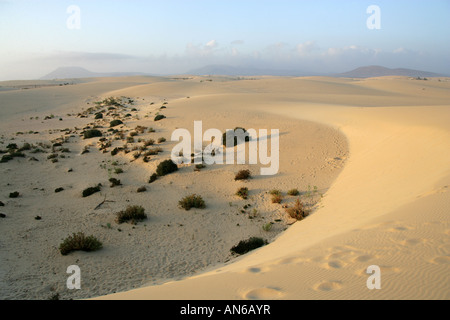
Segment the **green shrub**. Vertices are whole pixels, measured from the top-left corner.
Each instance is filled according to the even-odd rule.
[[[98,239],[93,236],[85,236],[85,234],[81,232],[75,233],[71,236],[68,237],[60,244],[59,249],[62,255],[67,255],[74,251],[82,251],[89,252],[98,250],[102,248],[102,243]]]
[[[235,181],[240,180],[245,180],[250,178],[251,176],[250,170],[240,170],[236,175],[235,177]]]
[[[84,190],[83,189],[82,195],[83,197],[87,197],[91,196],[91,195],[101,191],[101,186],[99,185],[95,187],[90,187]]]
[[[268,232],[272,229],[273,225],[273,224],[274,223],[270,222],[268,223],[264,225],[263,225],[262,229],[267,232]]]
[[[110,122],[110,126],[111,128],[114,127],[124,124],[123,123],[121,120],[115,119],[117,120],[114,120]]]
[[[159,164],[157,168],[156,173],[159,176],[164,176],[168,174],[172,173],[178,170],[178,166],[171,160],[165,160]]]
[[[197,208],[202,209],[206,207],[205,203],[201,196],[195,195],[197,194],[193,194],[183,198],[183,199],[179,201],[179,206],[187,211],[188,211],[192,208]]]
[[[166,116],[162,115],[157,115],[154,119],[154,121],[159,121],[166,118]]]
[[[236,195],[242,198],[243,199],[247,199],[248,197],[248,188],[246,187],[242,187],[244,188],[240,188],[236,193]]]
[[[290,196],[298,196],[300,193],[298,189],[292,189],[290,190],[289,190],[287,194]]]
[[[147,216],[145,213],[145,209],[141,206],[133,205],[135,206],[129,206],[126,210],[118,212],[116,215],[116,223],[121,224],[126,222],[130,222],[134,225],[137,221],[141,221],[147,218]]]
[[[163,143],[166,142],[166,138],[162,137],[160,138],[159,138],[157,142],[159,143]]]
[[[101,113],[96,113],[95,115],[95,119],[103,119],[103,114]]]
[[[96,137],[101,137],[103,136],[102,132],[96,129],[92,129],[84,132],[84,138],[87,139],[93,138]]]
[[[124,172],[122,168],[115,168],[114,170],[115,174],[122,174]]]
[[[258,248],[263,246],[267,244],[267,241],[261,238],[255,237],[251,237],[251,238],[247,240],[243,240],[238,243],[238,245],[232,247],[230,250],[233,253],[241,255],[250,252],[250,251]]]

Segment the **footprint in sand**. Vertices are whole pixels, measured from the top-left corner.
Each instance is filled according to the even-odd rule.
[[[262,288],[254,289],[248,292],[244,295],[244,299],[251,300],[269,300],[281,298],[283,296],[283,292],[279,289],[277,288],[273,288],[265,287],[267,288]]]
[[[340,290],[343,287],[342,282],[338,281],[324,281],[326,282],[322,282],[314,286],[314,290],[319,291],[325,292],[332,291]]]

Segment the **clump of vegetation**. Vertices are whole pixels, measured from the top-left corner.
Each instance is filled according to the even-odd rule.
[[[109,181],[111,183],[110,187],[113,188],[116,186],[120,186],[122,185],[120,180],[119,180],[115,178],[110,178]]]
[[[141,186],[143,187],[139,187],[137,190],[137,193],[142,193],[147,191],[147,188],[145,186]]]
[[[158,175],[155,173],[153,174],[152,174],[149,180],[149,183],[152,183],[158,179]]]
[[[113,120],[110,122],[110,126],[111,128],[114,127],[124,124],[123,123],[121,120],[115,119],[117,120]]]
[[[272,196],[272,203],[281,203],[283,198],[282,194],[280,190],[274,189],[269,192]]]
[[[247,187],[243,187],[239,189],[236,193],[236,195],[242,198],[243,199],[247,199],[248,197],[248,189]]]
[[[301,199],[297,199],[293,207],[289,207],[285,209],[287,213],[288,213],[290,217],[300,221],[307,217],[309,214],[309,213],[304,207],[304,206],[300,200]]]
[[[13,192],[9,194],[9,198],[18,198],[20,195],[20,193],[16,191],[17,192]]]
[[[286,193],[290,196],[298,196],[300,193],[298,189],[292,189],[290,190]]]
[[[101,186],[100,184],[94,187],[90,187],[84,190],[83,189],[82,195],[83,197],[87,197],[91,196],[91,195],[101,191]]]
[[[272,229],[273,225],[273,224],[274,223],[270,222],[268,223],[264,225],[263,225],[262,229],[267,232],[268,232]]]
[[[154,118],[154,121],[159,121],[166,118],[166,116],[160,114],[158,115]]]
[[[237,127],[233,130],[228,130],[223,134],[222,139],[222,144],[227,147],[237,146],[238,142],[238,138],[239,137],[235,136],[239,134],[235,131],[242,130],[244,134],[244,141],[246,142],[250,141],[250,138],[247,132],[247,130],[241,127]],[[233,145],[229,145],[227,144],[227,140],[231,140],[229,141],[234,144]],[[231,139],[234,135],[234,141],[232,142]]]
[[[246,180],[250,178],[251,177],[251,173],[250,170],[241,170],[236,174],[235,179],[235,181],[242,180]]]
[[[122,174],[124,172],[122,168],[115,168],[114,170],[115,174]]]
[[[55,193],[59,193],[65,190],[63,189],[65,188],[60,187],[56,189],[55,188]]]
[[[95,114],[95,119],[103,119],[103,114],[100,112]]]
[[[204,209],[206,206],[205,202],[201,196],[194,194],[193,194],[183,198],[183,199],[179,201],[179,206],[187,211],[188,211],[192,208]]]
[[[10,155],[6,155],[2,156],[2,157],[0,161],[0,163],[5,163],[13,159],[14,158]]]
[[[267,244],[267,241],[261,238],[257,237],[252,237],[247,240],[243,240],[238,243],[238,245],[232,247],[230,250],[232,253],[241,255],[263,246]]]
[[[88,139],[96,137],[102,137],[103,135],[101,131],[97,129],[92,129],[84,132],[84,139]]]
[[[164,176],[168,174],[172,173],[178,170],[178,166],[171,160],[165,160],[159,164],[157,168],[156,173],[159,176]]]
[[[136,224],[136,222],[141,221],[145,219],[147,219],[147,215],[145,213],[145,209],[141,206],[133,205],[135,206],[130,206],[125,210],[121,211],[116,214],[116,222],[119,224],[130,222],[133,224]]]
[[[98,239],[93,236],[86,236],[84,233],[80,232],[79,233],[75,233],[71,236],[68,237],[60,244],[59,249],[62,255],[67,255],[74,251],[82,251],[89,252],[98,250],[102,248],[102,243]]]
[[[157,142],[160,144],[161,143],[162,143],[166,142],[166,138],[162,137],[160,138],[159,138]]]

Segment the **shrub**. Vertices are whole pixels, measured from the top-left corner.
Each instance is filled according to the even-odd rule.
[[[0,163],[5,163],[13,159],[14,158],[10,155],[6,155],[2,156],[2,157],[0,161]]]
[[[115,148],[111,151],[111,155],[113,156],[117,155],[120,151],[120,149],[119,148]]]
[[[114,120],[110,122],[110,126],[111,128],[114,127],[124,124],[123,123],[121,120],[115,119],[117,120]]]
[[[95,119],[103,119],[103,114],[101,113],[96,113],[95,115]]]
[[[272,229],[273,225],[273,224],[274,223],[270,222],[268,223],[264,225],[263,225],[262,229],[267,232],[268,232]]]
[[[157,115],[154,119],[154,121],[159,121],[166,118],[166,116],[162,115]]]
[[[126,210],[118,212],[116,215],[116,223],[121,224],[126,222],[130,222],[134,225],[137,221],[141,221],[147,218],[147,215],[145,214],[145,210],[142,206],[138,206],[136,205],[134,206],[129,206]]]
[[[233,253],[242,255],[243,254],[247,253],[252,250],[256,249],[263,246],[267,244],[267,241],[261,238],[255,237],[251,237],[251,238],[247,240],[243,240],[238,243],[238,245],[232,247],[230,250]]]
[[[87,139],[93,138],[96,137],[101,137],[103,136],[102,132],[96,129],[92,129],[84,132],[84,138]]]
[[[147,190],[148,189],[144,186],[140,187],[137,189],[138,194],[139,193],[146,192]]]
[[[101,188],[99,184],[98,186],[94,187],[90,187],[84,190],[83,189],[82,196],[84,197],[88,197],[95,193],[100,192]]]
[[[55,193],[58,193],[64,191],[64,188],[60,187],[56,189],[55,188]]]
[[[249,170],[241,170],[236,174],[235,178],[236,182],[238,180],[245,180],[250,178],[251,174]]]
[[[247,199],[248,197],[248,188],[246,187],[242,187],[244,188],[240,188],[236,193],[236,195],[242,198],[243,199]]]
[[[166,142],[166,138],[162,137],[160,138],[159,138],[157,142],[159,143],[163,143]]]
[[[79,233],[75,233],[71,236],[68,237],[60,244],[59,249],[62,255],[67,255],[74,251],[82,251],[89,252],[98,250],[102,248],[102,243],[98,239],[93,236],[86,236],[84,233],[80,232]]]
[[[110,178],[109,181],[111,184],[110,188],[111,187],[112,188],[116,186],[120,186],[121,185],[121,181],[115,178]]]
[[[159,164],[157,168],[156,173],[159,176],[164,176],[178,170],[178,166],[171,160],[165,160]]]
[[[192,208],[197,208],[202,209],[206,207],[205,203],[201,196],[194,194],[193,194],[183,198],[183,199],[179,201],[179,206],[187,211],[188,211]]]
[[[304,207],[300,200],[301,199],[297,199],[294,206],[293,207],[289,207],[285,209],[287,213],[288,213],[290,217],[300,221],[307,217],[309,214],[309,213]]]
[[[114,174],[120,174],[124,172],[122,168],[115,168],[114,172],[116,173]]]
[[[276,195],[272,195],[272,203],[275,203],[280,204],[282,202],[283,198],[281,194],[274,194]]]
[[[157,180],[158,176],[155,172],[154,174],[152,174],[149,180],[149,183],[152,183]]]
[[[154,145],[155,141],[152,139],[150,139],[144,142],[144,146],[147,146],[145,147],[149,146]]]
[[[20,195],[20,193],[16,191],[17,192],[13,192],[9,194],[9,198],[18,198]]]
[[[236,130],[242,130],[244,133],[244,141],[246,142],[250,141],[250,138],[248,134],[247,135],[247,130],[241,127],[237,127],[233,130],[228,130],[223,134],[222,139],[222,144],[227,147],[231,147],[232,146],[227,146],[227,135],[228,137],[229,135],[231,140],[231,136],[237,134],[236,133]],[[237,146],[238,142],[238,137],[236,136],[234,136],[234,141],[233,146]]]
[[[18,148],[17,144],[13,143],[11,143],[7,145],[7,149],[11,150],[15,150],[18,149]]]
[[[291,196],[298,196],[300,193],[298,189],[292,189],[290,190],[289,190],[287,194]]]

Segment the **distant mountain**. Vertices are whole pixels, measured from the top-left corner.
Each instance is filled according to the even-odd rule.
[[[343,73],[332,75],[335,77],[361,78],[366,78],[386,76],[396,76],[419,77],[442,77],[445,75],[424,71],[415,70],[409,69],[399,68],[395,69],[391,69],[380,66],[364,66],[351,71]]]
[[[286,70],[266,69],[262,69],[246,67],[235,67],[227,65],[210,65],[196,69],[190,70],[185,74],[194,75],[213,75],[236,76],[261,76],[265,75],[272,76],[299,76],[312,75],[296,70]]]
[[[130,73],[132,72],[124,73],[95,73],[80,67],[61,67],[39,79],[41,80],[65,79],[83,78],[106,77],[134,76],[139,75],[147,75],[143,73]]]

